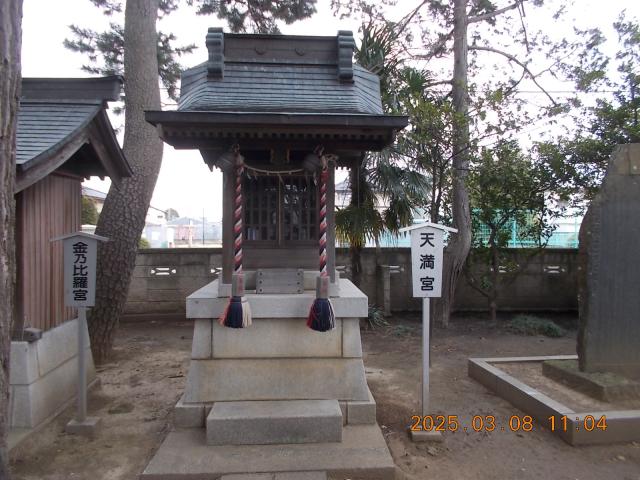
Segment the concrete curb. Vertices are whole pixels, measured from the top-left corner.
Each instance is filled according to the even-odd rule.
[[[493,365],[503,363],[526,362],[542,362],[546,360],[562,360],[577,359],[575,355],[562,356],[517,357],[489,358],[469,358],[468,363],[468,375],[501,397],[531,416],[540,424],[549,427],[549,417],[554,416],[556,429],[552,432],[571,445],[607,444],[640,440],[640,410],[575,412],[568,407],[511,376]],[[596,429],[586,430],[592,426],[592,417],[595,421],[606,416],[606,430]],[[566,430],[562,425],[561,418],[566,416]]]

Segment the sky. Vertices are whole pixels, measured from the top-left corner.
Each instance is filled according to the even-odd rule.
[[[71,35],[67,25],[74,23],[82,27],[98,30],[106,29],[110,19],[101,14],[89,0],[24,0],[23,26],[22,77],[85,77],[90,75],[80,69],[86,57],[63,48],[63,40]],[[222,213],[221,197],[222,177],[218,170],[210,171],[197,150],[174,150],[171,146],[165,145],[162,165],[151,205],[162,210],[173,208],[183,216],[206,217],[210,220],[220,220]],[[532,23],[545,22],[541,26],[558,35],[570,32],[573,24],[600,26],[607,33],[621,10],[626,9],[629,15],[640,19],[640,0],[574,0],[567,23],[549,22],[542,11],[528,19]],[[223,22],[214,17],[196,16],[193,9],[184,7],[159,21],[158,28],[166,32],[173,32],[182,44],[196,44],[198,48],[193,53],[182,58],[181,63],[185,69],[206,61],[207,56],[204,41],[208,26],[224,26]],[[351,18],[341,19],[332,13],[327,0],[318,0],[316,13],[311,19],[280,27],[284,34],[321,35],[335,35],[338,30],[353,30],[356,38],[359,22]],[[398,0],[396,6],[388,10],[388,19],[397,20],[417,4],[416,0]],[[84,184],[106,193],[109,187],[108,182],[93,177]],[[110,115],[115,128],[122,126],[123,117]],[[499,6],[508,5],[506,0],[495,0]],[[165,109],[175,109],[168,100]]]

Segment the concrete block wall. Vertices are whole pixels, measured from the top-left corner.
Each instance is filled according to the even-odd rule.
[[[139,252],[126,306],[126,313],[160,313],[185,314],[185,297],[217,278],[222,260],[222,249],[217,248],[205,249],[195,248],[191,249],[148,249]],[[499,309],[505,311],[543,311],[547,310],[566,311],[577,310],[577,251],[570,249],[546,249],[531,259],[525,251],[514,249],[510,251],[511,260],[526,265],[523,272],[512,282],[506,281],[501,287],[501,294],[498,300]],[[371,247],[362,252],[363,271],[361,289],[368,295],[370,304],[385,306],[385,285],[387,301],[392,311],[418,311],[421,307],[420,299],[412,298],[410,260],[410,250],[406,248],[386,248],[377,250]],[[455,309],[459,311],[485,311],[487,307],[486,300],[462,278],[456,294]],[[336,263],[342,274],[348,278],[350,261],[347,248],[337,248],[336,253]],[[398,266],[397,273],[390,273],[390,280],[385,282],[383,276],[389,274],[389,269],[380,267],[383,265]],[[485,266],[473,266],[472,270],[480,274]]]
[[[130,286],[128,298],[125,309],[125,313],[132,314],[174,313],[179,314],[185,313],[185,301],[186,297],[203,286],[216,279],[222,264],[222,248],[176,248],[174,249],[146,249],[139,252],[136,259],[136,264]]]
[[[577,250],[569,249],[546,249],[531,258],[529,252],[513,248],[509,253],[510,260],[524,266],[523,270],[514,281],[505,280],[501,286],[498,301],[499,309],[505,311],[543,311],[547,310],[564,311],[577,310]],[[380,269],[379,265],[391,265],[400,267],[397,273],[390,272],[390,280],[387,284],[390,291],[391,311],[417,311],[421,309],[421,300],[412,297],[411,274],[411,257],[409,248],[386,248],[382,249],[365,249],[362,254],[363,272],[361,289],[368,295],[370,304],[384,306],[384,279],[380,277],[389,269]],[[487,311],[487,301],[483,296],[471,287],[463,276],[460,281],[456,294],[454,309],[460,311]],[[350,262],[348,249],[337,249],[336,264],[345,266],[348,274]],[[488,268],[483,265],[474,265],[470,268],[477,276]]]
[[[78,364],[77,332],[77,320],[73,319],[43,333],[42,339],[33,342],[13,341],[11,347],[10,397],[9,414],[11,428],[34,428],[50,418],[67,406],[76,397]],[[88,347],[84,353],[87,359],[87,383],[90,384],[96,377],[91,351]],[[89,345],[88,333],[85,329],[86,344]]]

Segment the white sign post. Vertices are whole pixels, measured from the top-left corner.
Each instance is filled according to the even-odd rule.
[[[51,239],[53,241],[63,240],[64,284],[64,292],[65,306],[76,307],[78,312],[78,373],[77,416],[67,424],[66,429],[67,433],[78,433],[88,436],[92,436],[99,421],[97,417],[87,417],[87,405],[86,350],[88,345],[86,339],[87,331],[86,308],[95,305],[96,275],[96,265],[98,241],[107,241],[107,238],[82,232],[79,232]]]
[[[411,238],[411,256],[413,297],[423,298],[422,327],[422,396],[421,403],[422,409],[421,413],[423,417],[430,414],[429,398],[430,332],[430,297],[441,297],[444,238],[444,231],[454,233],[458,230],[446,226],[425,222],[401,229],[400,232],[410,232]],[[411,434],[414,441],[440,440],[439,432],[415,431],[411,430]]]

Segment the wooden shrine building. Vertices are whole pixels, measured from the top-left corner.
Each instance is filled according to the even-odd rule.
[[[108,101],[119,100],[123,81],[119,76],[99,78],[23,78],[16,138],[16,255],[17,263],[16,314],[11,352],[10,426],[20,429],[34,428],[64,407],[75,394],[77,348],[75,310],[64,306],[62,242],[51,242],[52,238],[79,231],[81,227],[81,182],[91,176],[108,177],[116,183],[132,173],[120,147],[106,112]],[[24,328],[30,328],[28,336],[24,334]]]
[[[226,478],[226,474],[287,474],[286,478],[353,478],[393,479],[394,465],[376,420],[374,399],[367,387],[358,319],[367,315],[367,297],[347,279],[339,278],[335,273],[334,168],[356,166],[367,150],[379,150],[392,143],[396,132],[407,125],[407,118],[383,114],[378,77],[353,62],[355,44],[351,32],[341,31],[334,37],[226,34],[214,28],[207,33],[208,61],[184,72],[178,111],[150,111],[145,114],[164,141],[179,149],[198,149],[209,166],[223,171],[223,271],[221,277],[187,297],[187,317],[195,322],[192,351],[185,391],[175,408],[175,426],[145,470],[141,479]]]
[[[407,117],[383,115],[378,77],[352,61],[355,44],[351,32],[342,31],[335,37],[224,34],[221,29],[211,28],[206,37],[209,58],[207,62],[183,72],[180,98],[177,111],[147,112],[147,120],[156,126],[163,140],[178,149],[199,149],[210,168],[220,167],[224,174],[223,217],[223,245],[233,245],[234,169],[228,160],[230,150],[237,144],[248,172],[243,181],[244,215],[244,268],[249,271],[268,267],[317,269],[318,220],[317,163],[313,163],[313,152],[318,148],[331,157],[328,197],[329,255],[329,274],[335,282],[334,238],[333,234],[334,166],[348,167],[361,160],[365,151],[381,149],[392,142],[395,132],[407,125]],[[223,259],[223,280],[230,284],[233,261],[233,250],[226,247]]]
[[[107,101],[119,100],[122,83],[121,77],[69,79],[24,78],[22,84],[22,93],[18,118],[16,158],[17,257],[18,261],[18,324],[45,330],[56,326],[73,317],[73,312],[63,306],[62,283],[62,246],[50,243],[51,238],[80,230],[81,182],[91,176],[108,177],[117,183],[124,177],[131,175],[131,170],[119,146],[106,112]]]

